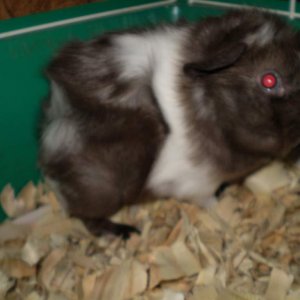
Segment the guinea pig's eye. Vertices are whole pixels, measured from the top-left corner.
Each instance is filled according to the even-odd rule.
[[[276,96],[282,96],[284,92],[282,85],[280,76],[279,75],[276,71],[272,70],[271,71],[267,71],[262,74],[260,78],[260,82],[259,83],[261,87],[266,93]]]
[[[267,73],[263,75],[261,79],[261,83],[263,87],[263,88],[270,89],[276,88],[277,84],[277,78],[275,74],[271,73]]]

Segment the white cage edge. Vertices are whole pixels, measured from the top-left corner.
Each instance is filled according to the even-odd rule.
[[[164,0],[156,2],[147,4],[137,5],[130,7],[117,9],[110,11],[95,13],[89,15],[62,20],[24,28],[1,33],[0,34],[0,40],[11,37],[50,28],[66,25],[74,23],[96,19],[100,19],[106,17],[120,15],[132,12],[148,9],[165,6],[178,3],[178,0]],[[188,0],[188,4],[192,6],[197,4],[222,8],[242,8],[247,6],[244,4],[237,4],[229,2],[223,2],[211,0]],[[289,10],[287,11],[271,9],[265,9],[271,12],[288,17],[291,19],[300,18],[300,13],[297,13],[296,8],[296,0],[289,0]],[[175,6],[175,11],[179,8]]]
[[[245,4],[239,4],[228,2],[223,2],[211,0],[189,0],[189,4],[191,5],[200,4],[208,6],[212,6],[222,8],[239,8],[248,7]],[[262,8],[267,11],[288,17],[291,19],[300,18],[300,13],[297,13],[296,8],[296,0],[289,0],[289,7],[288,11],[274,9]],[[251,7],[252,6],[248,6],[249,7]]]

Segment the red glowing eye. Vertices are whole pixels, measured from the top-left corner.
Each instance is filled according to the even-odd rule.
[[[277,84],[277,79],[275,75],[271,73],[268,73],[264,75],[263,76],[261,80],[261,83],[264,88],[270,89],[274,88]]]

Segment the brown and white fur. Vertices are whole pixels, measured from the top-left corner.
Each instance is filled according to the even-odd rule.
[[[107,219],[121,207],[136,202],[144,190],[160,196],[173,196],[179,199],[191,200],[200,205],[207,205],[212,199],[217,188],[224,182],[239,179],[273,159],[287,155],[300,141],[300,45],[299,34],[277,17],[255,10],[233,11],[223,17],[214,17],[192,24],[168,25],[146,30],[136,30],[106,34],[86,42],[73,42],[64,47],[50,64],[47,71],[52,84],[50,101],[46,104],[40,155],[40,163],[45,176],[55,189],[66,210],[72,215],[81,218],[94,233],[109,231],[126,236],[134,229],[129,226],[113,223]],[[267,70],[275,70],[280,77],[276,91],[260,87],[260,77]]]

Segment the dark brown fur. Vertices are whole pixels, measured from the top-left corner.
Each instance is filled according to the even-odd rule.
[[[185,48],[186,64],[183,69],[188,76],[182,76],[182,98],[185,106],[187,110],[187,118],[191,124],[190,137],[211,159],[228,180],[239,178],[245,175],[273,159],[285,157],[300,141],[300,74],[299,70],[300,64],[299,53],[300,35],[279,18],[266,13],[259,13],[255,11],[235,12],[231,13],[222,18],[211,18],[193,26],[191,38]],[[257,79],[267,69],[278,71],[281,75],[285,91],[282,97],[268,95],[259,86]],[[256,44],[248,45],[244,42],[245,37],[255,33],[259,27],[269,21],[276,30],[275,37],[268,43],[261,47]],[[200,86],[205,91],[204,100],[197,97],[197,90]],[[208,112],[204,117],[200,109]]]
[[[151,166],[159,149],[160,142],[164,133],[164,129],[152,115],[139,109],[132,110],[103,106],[94,112],[89,111],[85,112],[81,109],[78,113],[75,109],[71,118],[78,118],[81,134],[84,138],[84,147],[80,153],[71,154],[65,153],[57,153],[57,156],[50,159],[41,155],[41,161],[46,174],[60,183],[60,191],[68,201],[68,210],[71,215],[84,219],[89,227],[93,225],[92,231],[98,233],[111,230],[112,224],[104,219],[117,211],[120,207],[134,202],[139,197]],[[120,227],[116,227],[116,233]]]
[[[81,42],[75,42],[66,46],[52,62],[47,71],[50,77],[63,87],[71,107],[71,112],[67,112],[67,118],[74,120],[80,126],[80,134],[84,140],[84,149],[79,153],[72,154],[66,153],[59,153],[50,159],[42,148],[40,161],[45,174],[60,183],[60,191],[68,203],[68,211],[71,215],[81,218],[92,232],[96,234],[107,231],[123,235],[127,238],[129,232],[136,230],[128,226],[115,224],[105,219],[116,212],[120,207],[135,202],[139,196],[167,129],[157,105],[156,100],[150,87],[145,83],[118,80],[118,66],[115,62],[112,54],[110,40],[113,35],[108,35],[87,43]],[[109,88],[108,93],[104,90]],[[125,106],[131,103],[130,107]]]
[[[278,18],[258,11],[238,11],[219,18],[209,18],[199,23],[178,25],[187,29],[188,37],[182,48],[182,64],[178,80],[182,106],[189,129],[188,137],[195,149],[193,159],[196,166],[205,158],[212,163],[220,178],[225,182],[240,178],[273,159],[283,157],[300,143],[300,84],[299,35]],[[51,156],[41,147],[40,163],[45,174],[60,183],[60,191],[67,201],[70,214],[81,218],[92,231],[97,234],[107,230],[127,237],[132,228],[125,225],[115,224],[106,219],[122,206],[136,202],[142,192],[149,173],[168,134],[168,127],[157,103],[151,84],[151,74],[146,73],[135,80],[127,80],[119,76],[120,67],[113,51],[113,38],[119,33],[114,33],[86,42],[75,42],[66,46],[51,63],[48,69],[49,77],[63,87],[70,109],[52,112],[51,103],[46,110],[45,128],[58,118],[75,121],[84,146],[78,153],[58,152]],[[259,85],[257,80],[266,69],[276,70],[280,74],[285,91],[282,96],[267,94]],[[246,43],[245,39],[255,33],[268,21],[275,29],[275,37],[260,47],[259,42]]]

